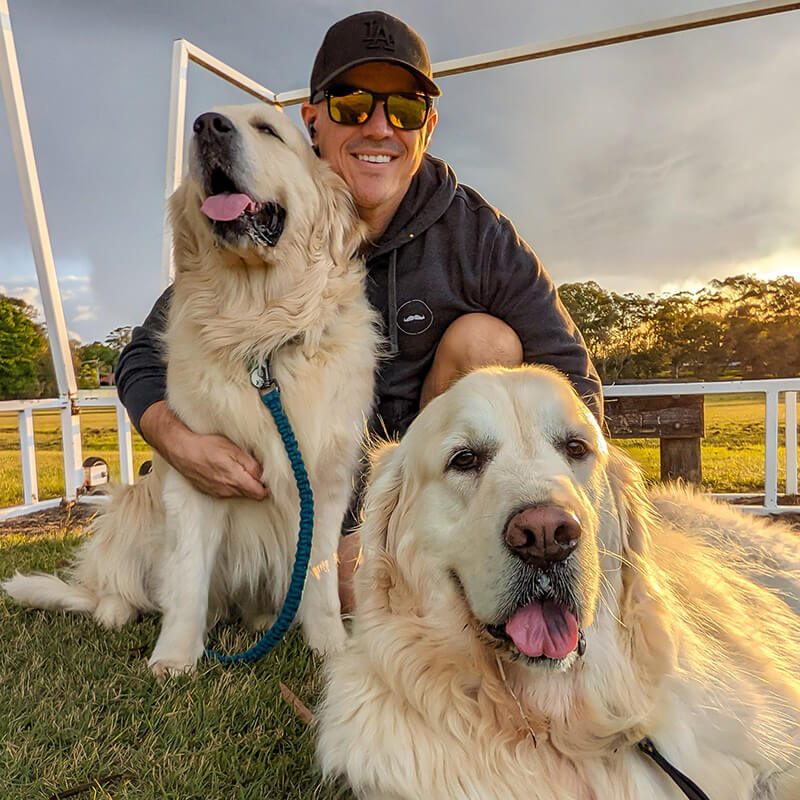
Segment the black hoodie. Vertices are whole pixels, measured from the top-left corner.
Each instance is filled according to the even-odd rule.
[[[418,412],[421,386],[434,358],[436,348],[447,327],[461,314],[485,312],[506,322],[520,337],[525,362],[551,365],[565,373],[596,416],[602,421],[602,400],[600,383],[581,336],[559,299],[553,283],[526,242],[519,237],[512,223],[469,187],[459,184],[449,165],[427,154],[407,193],[385,232],[367,254],[367,293],[370,301],[383,317],[389,355],[380,362],[377,378],[378,411],[389,434],[402,434]],[[166,368],[158,346],[159,333],[163,331],[171,290],[166,289],[141,327],[134,328],[131,342],[122,352],[116,370],[117,389],[137,428],[144,409],[165,397]]]

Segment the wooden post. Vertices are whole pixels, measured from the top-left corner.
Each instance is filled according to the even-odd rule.
[[[656,438],[660,439],[661,481],[680,479],[697,484],[702,483],[701,441],[704,431],[704,408],[702,395],[666,396],[610,397],[606,402],[606,419],[609,436],[613,438]]]
[[[664,482],[679,479],[699,485],[702,481],[701,450],[701,441],[699,437],[682,437],[678,438],[660,438],[660,459],[661,481]]]

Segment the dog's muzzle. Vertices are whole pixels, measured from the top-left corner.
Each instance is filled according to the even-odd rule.
[[[212,230],[218,236],[233,245],[240,245],[243,239],[258,245],[275,246],[284,230],[286,209],[276,202],[259,202],[237,184],[236,178],[240,143],[238,130],[230,119],[220,113],[208,112],[199,116],[193,124],[197,160],[201,167],[203,186],[206,198],[200,209],[211,221]]]

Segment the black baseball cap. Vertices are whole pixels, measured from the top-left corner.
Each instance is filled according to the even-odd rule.
[[[317,102],[321,91],[335,84],[336,79],[347,70],[361,64],[378,61],[396,64],[403,67],[413,74],[426,94],[438,97],[441,93],[439,87],[433,82],[431,66],[426,46],[417,32],[401,20],[382,11],[368,11],[355,14],[340,20],[328,29],[314,63],[310,80],[310,102]]]

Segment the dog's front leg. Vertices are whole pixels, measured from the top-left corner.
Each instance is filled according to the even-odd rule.
[[[350,492],[331,491],[324,494],[315,494],[315,514],[313,540],[309,566],[302,600],[298,614],[306,640],[311,648],[323,654],[333,652],[342,648],[347,638],[341,618],[338,584],[337,552],[342,521],[349,502]]]
[[[176,471],[170,470],[165,479],[163,497],[166,514],[166,543],[157,591],[159,605],[163,613],[161,630],[149,662],[152,671],[159,676],[165,673],[178,674],[193,670],[203,652],[207,621],[210,583],[223,531],[226,514],[226,503],[201,493]]]

